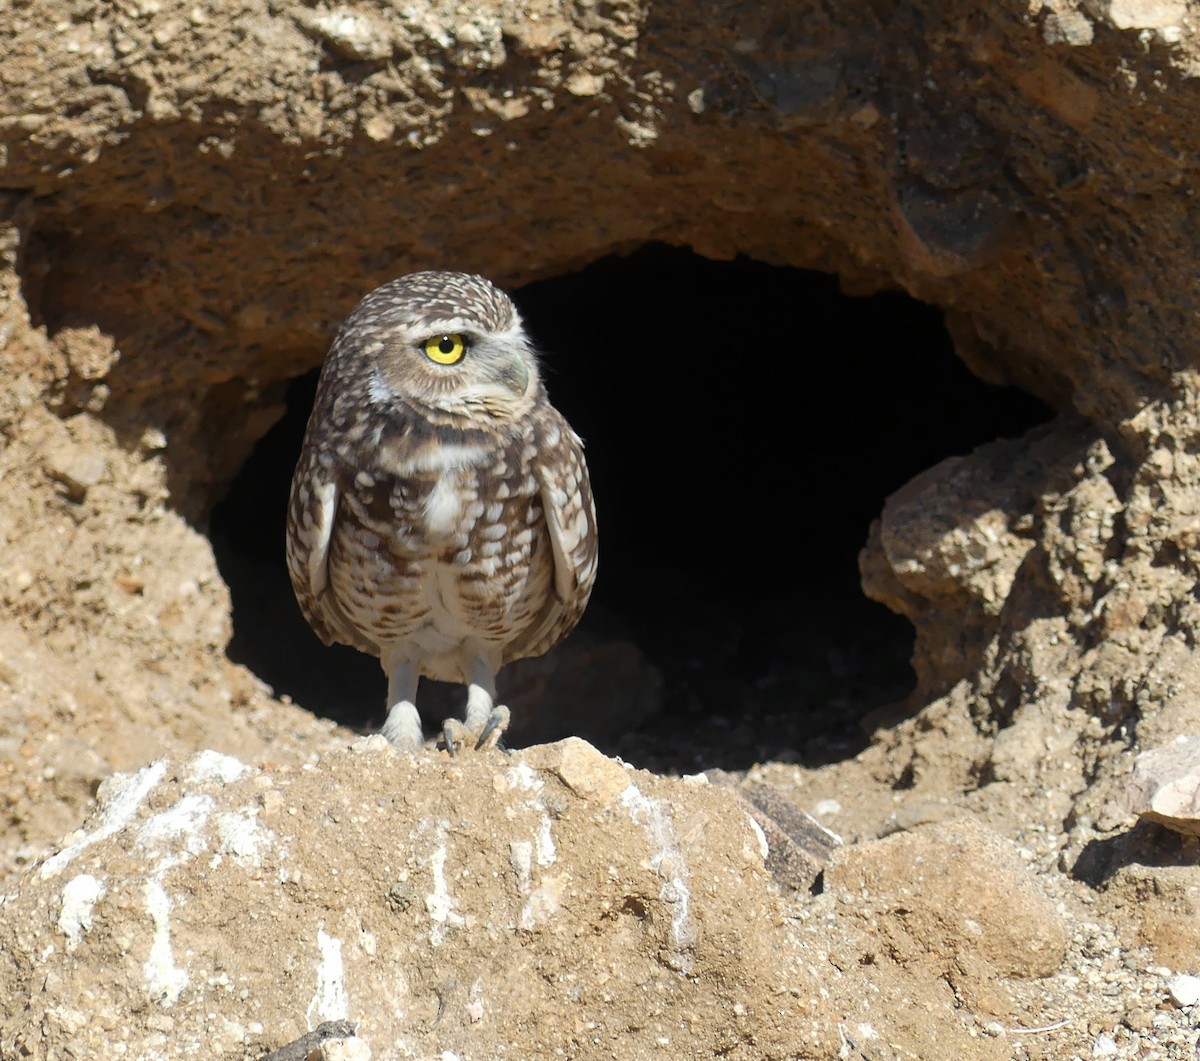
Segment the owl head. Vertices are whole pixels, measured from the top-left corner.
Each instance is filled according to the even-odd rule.
[[[467,416],[487,415],[499,419],[515,419],[530,409],[541,387],[536,358],[513,302],[500,290],[482,276],[444,271],[422,271],[393,280],[368,294],[345,321],[330,352],[329,363],[336,363],[338,375],[359,377],[372,401],[388,406],[400,399]]]

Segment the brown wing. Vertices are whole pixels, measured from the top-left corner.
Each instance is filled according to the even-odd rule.
[[[506,660],[540,655],[563,639],[577,624],[587,604],[596,575],[598,546],[595,509],[581,441],[558,411],[546,404],[537,435],[537,452],[533,470],[540,487],[539,494],[551,546],[554,568],[552,590],[535,620],[507,646],[504,654]]]
[[[293,480],[287,520],[286,551],[287,565],[296,599],[307,621],[324,644],[344,643],[373,654],[378,650],[358,635],[353,626],[346,619],[329,589],[329,555],[340,504],[340,498],[336,478],[328,461],[306,446]]]

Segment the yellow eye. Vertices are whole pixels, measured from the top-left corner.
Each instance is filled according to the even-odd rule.
[[[447,334],[428,339],[424,344],[423,348],[426,355],[436,363],[444,365],[453,365],[460,361],[465,354],[466,344],[461,334]]]

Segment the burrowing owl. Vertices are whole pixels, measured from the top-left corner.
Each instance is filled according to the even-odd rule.
[[[597,556],[595,512],[581,441],[548,399],[516,308],[506,295],[480,276],[433,271],[408,275],[370,292],[342,325],[325,362],[291,489],[285,545],[290,576],[301,610],[324,643],[342,642],[379,657],[388,679],[388,713],[382,732],[399,748],[415,748],[423,739],[415,698],[419,674],[468,685],[465,725],[450,719],[442,733],[451,752],[470,735],[479,747],[495,742],[509,721],[508,708],[495,704],[495,674],[508,661],[545,653],[576,626],[593,587]]]

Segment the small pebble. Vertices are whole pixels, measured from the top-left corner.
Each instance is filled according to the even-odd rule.
[[[139,441],[141,446],[145,449],[151,451],[157,451],[167,448],[167,438],[163,431],[157,428],[146,428]]]
[[[1137,1031],[1142,1031],[1150,1028],[1152,1024],[1153,1014],[1149,1009],[1141,1008],[1137,1008],[1126,1013],[1122,1021],[1130,1030]]]
[[[1173,1002],[1180,1007],[1188,1007],[1200,1002],[1200,977],[1183,974],[1174,977],[1168,985],[1168,992]]]

